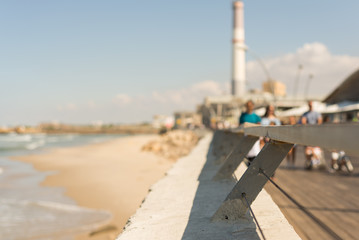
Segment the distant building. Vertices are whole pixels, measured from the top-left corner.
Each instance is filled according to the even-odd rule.
[[[174,125],[174,118],[173,116],[163,115],[157,115],[153,116],[152,126],[157,129],[164,128],[171,129]]]
[[[359,69],[347,78],[331,93],[323,100],[317,101],[313,101],[313,105],[314,110],[320,112],[323,116],[324,122],[340,122],[359,121]],[[277,116],[284,120],[290,116],[294,116],[298,118],[305,112],[308,110],[307,102],[303,102],[301,105],[295,108],[289,108],[285,111],[281,111]],[[301,103],[298,100],[297,103]]]
[[[244,105],[248,100],[252,100],[255,104],[256,108],[263,107],[274,101],[273,95],[269,93],[264,93],[260,91],[252,91],[248,93],[241,97],[235,97],[230,95],[216,96],[206,97],[203,104],[199,105],[197,109],[197,112],[202,115],[203,124],[208,127],[217,128],[218,124],[225,127],[236,127],[238,124],[238,119],[241,113],[244,109]]]
[[[174,112],[174,127],[177,128],[190,128],[202,126],[202,116],[199,114],[194,112],[184,111]]]
[[[262,83],[263,92],[265,92],[270,93],[277,97],[282,97],[286,96],[286,85],[283,83],[279,81],[271,80],[267,81],[266,81]]]
[[[334,122],[338,122],[359,121],[359,69],[358,69],[348,77],[331,93],[322,101],[327,104],[326,108],[322,113],[324,117],[328,117],[330,121]]]
[[[223,96],[211,97],[206,97],[203,104],[199,105],[197,108],[197,112],[202,115],[202,120],[203,124],[207,127],[216,128],[217,123],[222,123],[227,122],[232,125],[236,123],[236,119],[239,113],[239,105],[240,103],[236,101],[234,97],[230,95]]]

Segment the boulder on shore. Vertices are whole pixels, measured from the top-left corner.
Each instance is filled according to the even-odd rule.
[[[192,149],[196,145],[199,140],[199,136],[192,131],[188,130],[174,130],[161,135],[157,140],[152,140],[142,147],[142,151],[146,151],[155,153],[155,154],[163,157],[172,161],[174,161],[181,157],[189,154]]]

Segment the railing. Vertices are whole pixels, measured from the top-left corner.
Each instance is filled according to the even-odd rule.
[[[214,134],[212,146],[213,152],[219,163],[223,163],[220,169],[215,176],[214,180],[230,179],[237,168],[259,137],[266,137],[271,140],[265,145],[257,156],[251,163],[245,172],[228,195],[222,204],[212,217],[212,221],[225,220],[236,220],[241,218],[248,210],[264,186],[279,166],[294,144],[313,146],[317,146],[332,151],[344,150],[349,155],[359,156],[359,146],[358,142],[359,130],[359,124],[335,124],[313,125],[273,126],[265,127],[251,124],[247,124],[236,130],[228,130],[218,131]],[[341,239],[321,222],[309,213],[306,213],[314,220],[335,239]],[[301,208],[301,205],[293,200],[294,203]],[[287,198],[292,198],[288,194]]]

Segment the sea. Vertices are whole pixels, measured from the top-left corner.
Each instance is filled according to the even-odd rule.
[[[59,187],[45,187],[40,185],[47,175],[54,174],[51,172],[40,172],[34,169],[31,164],[12,160],[10,157],[33,154],[40,154],[45,151],[55,148],[66,147],[71,147],[103,142],[112,139],[127,136],[125,135],[104,135],[98,134],[94,135],[66,134],[22,134],[11,133],[7,134],[0,134],[0,240],[71,240],[78,234],[92,231],[105,224],[110,220],[111,216],[109,212],[96,210],[82,207],[76,205],[75,201],[64,195],[64,189]]]

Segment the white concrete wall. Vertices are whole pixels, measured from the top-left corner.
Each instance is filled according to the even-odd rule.
[[[131,217],[124,231],[118,238],[118,240],[159,239],[157,240],[183,239],[260,239],[260,235],[251,216],[248,214],[242,220],[233,222],[211,222],[210,218],[218,208],[231,190],[235,183],[232,181],[222,181],[218,182],[211,180],[220,166],[215,164],[213,156],[209,155],[207,161],[207,156],[212,136],[210,134],[201,140],[195,149],[187,156],[179,160],[168,173],[167,176],[154,185],[143,204],[137,211],[135,215]],[[252,205],[255,214],[267,239],[300,239],[292,227],[287,221],[269,195],[263,189]],[[242,164],[236,171],[237,179],[245,171],[246,167]]]

